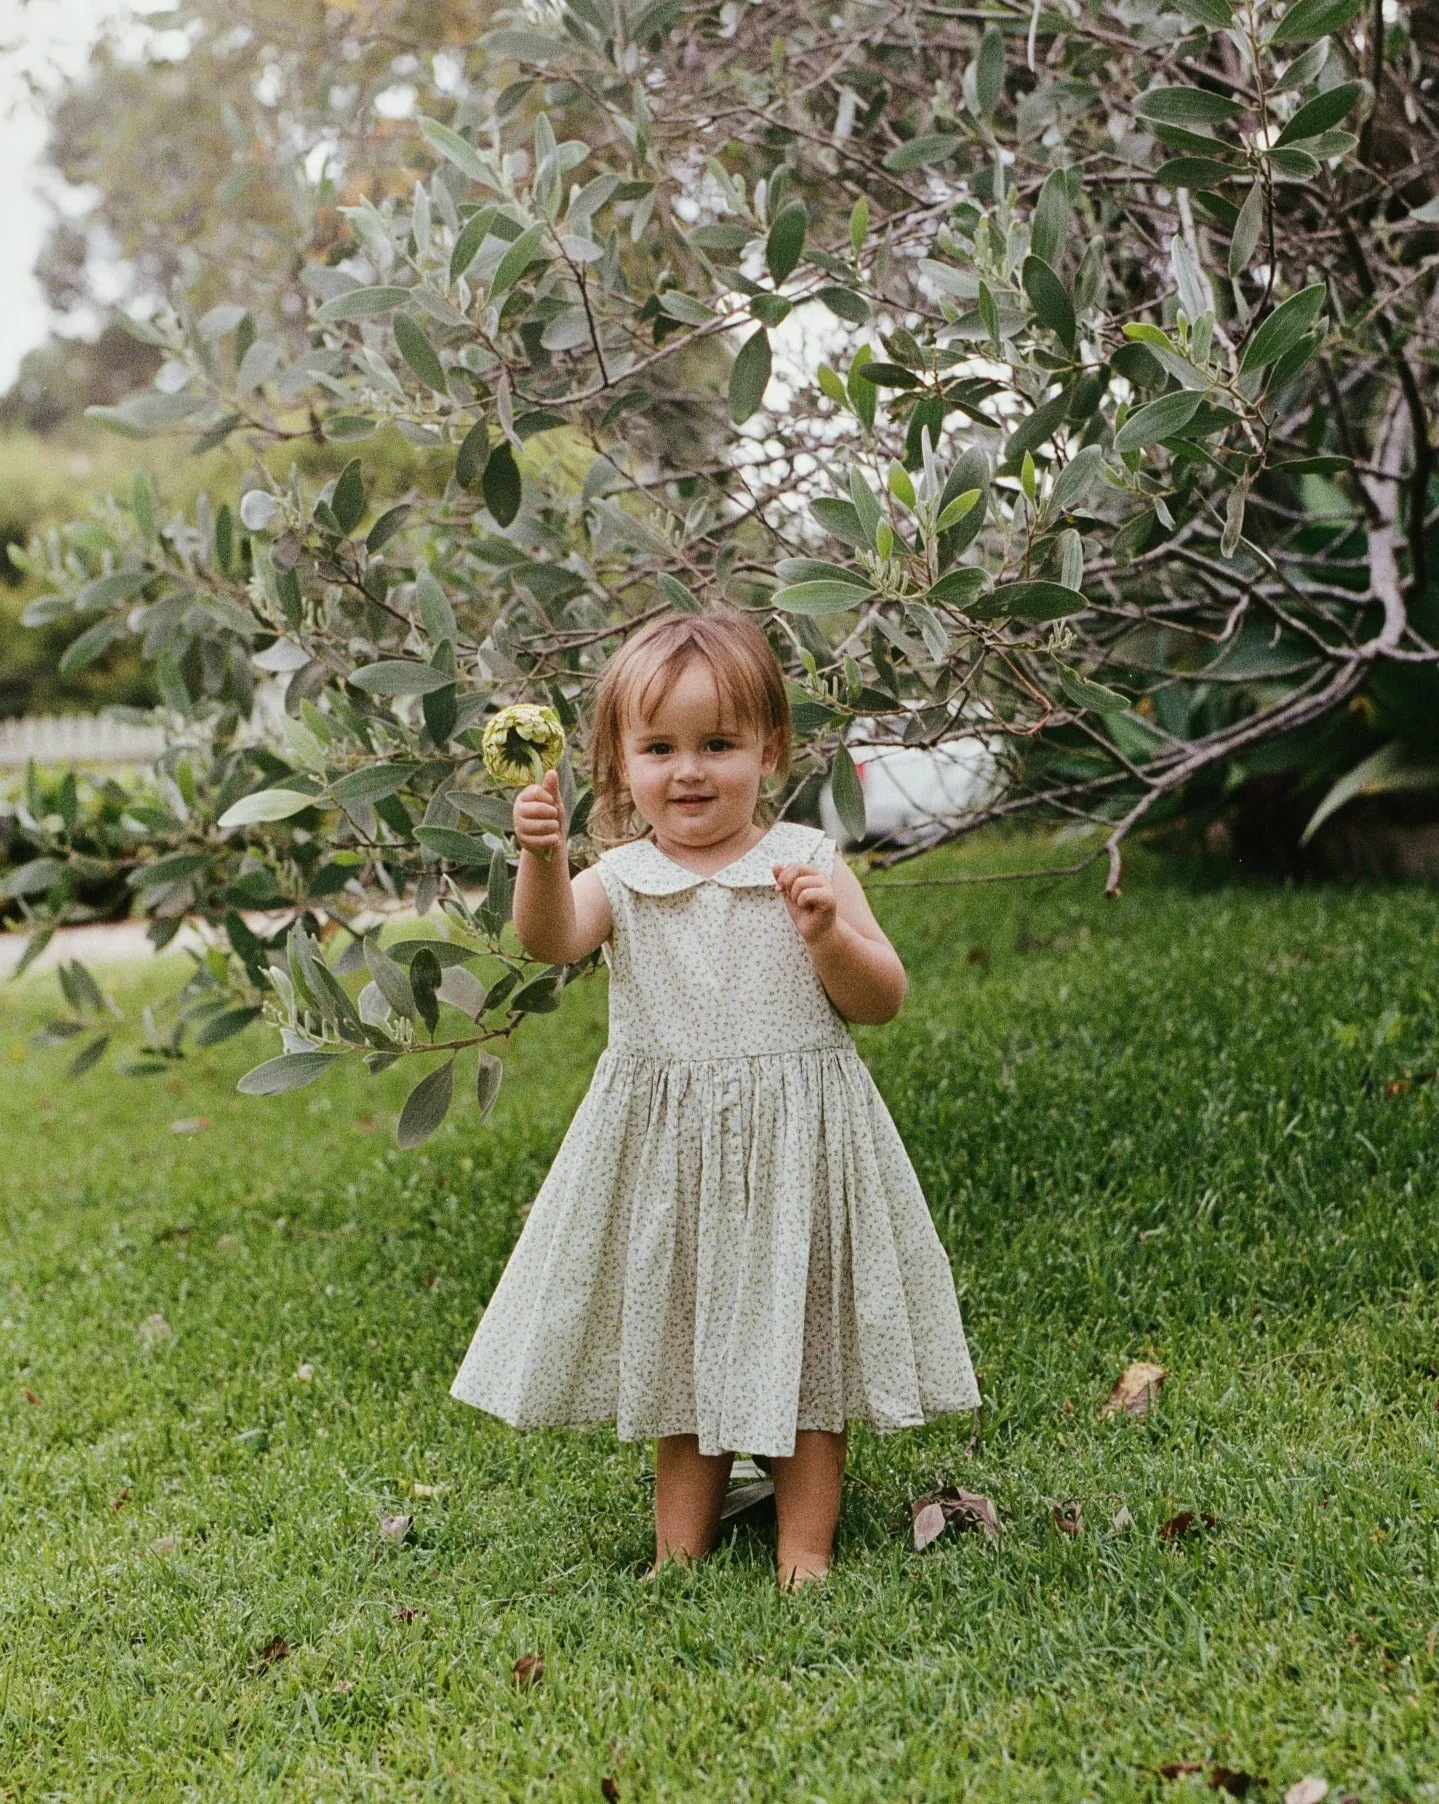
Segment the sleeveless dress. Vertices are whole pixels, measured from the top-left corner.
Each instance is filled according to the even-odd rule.
[[[696,1433],[701,1453],[792,1454],[796,1429],[841,1430],[851,1419],[888,1432],[979,1405],[949,1264],[900,1136],[773,883],[774,863],[810,862],[828,873],[836,848],[819,830],[782,821],[744,856],[708,878],[693,874],[643,839],[604,853],[598,867],[612,910],[609,1044],[536,1199],[449,1393],[520,1428],[613,1422],[623,1440]]]

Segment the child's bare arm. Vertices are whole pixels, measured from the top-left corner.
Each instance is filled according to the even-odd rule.
[[[838,857],[828,878],[811,865],[774,866],[776,883],[797,928],[806,942],[817,972],[834,1005],[846,1019],[859,1024],[883,1024],[899,1013],[907,982],[902,963],[872,913],[862,886]]]
[[[514,925],[523,946],[532,957],[557,964],[573,964],[596,950],[608,938],[613,924],[609,902],[597,869],[587,869],[571,880],[566,854],[566,830],[557,774],[549,772],[541,784],[522,789],[514,805],[514,830],[522,848],[513,902]]]

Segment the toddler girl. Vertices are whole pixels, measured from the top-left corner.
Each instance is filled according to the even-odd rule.
[[[792,823],[756,824],[763,783],[787,767],[791,723],[780,668],[759,626],[734,613],[656,619],[615,655],[599,683],[592,746],[594,836],[612,848],[572,879],[565,860],[566,828],[555,773],[519,793],[513,817],[521,854],[514,898],[514,927],[532,957],[571,964],[602,946],[610,971],[610,1039],[450,1391],[519,1428],[615,1421],[621,1439],[656,1439],[656,1565],[711,1549],[735,1451],[771,1456],[776,1490],[779,1580],[786,1588],[827,1573],[840,1502],[848,1420],[891,1431],[979,1404],[949,1266],[898,1134],[845,1025],[888,1022],[901,1007],[906,975],[857,882],[820,830]]]

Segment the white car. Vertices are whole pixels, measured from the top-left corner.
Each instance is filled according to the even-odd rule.
[[[997,743],[971,734],[933,747],[916,747],[897,744],[853,744],[850,748],[865,801],[866,839],[902,842],[938,825],[960,827],[996,798],[1004,784]],[[820,797],[820,815],[825,831],[842,846],[857,843],[843,830],[827,783]],[[855,737],[864,740],[868,723],[856,722]]]

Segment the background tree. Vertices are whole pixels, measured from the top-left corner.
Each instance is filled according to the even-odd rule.
[[[1095,831],[1116,889],[1125,835],[1184,803],[1276,767],[1350,788],[1430,783],[1436,768],[1391,722],[1433,713],[1431,493],[1435,334],[1433,46],[1358,0],[1127,0],[1113,6],[761,5],[570,0],[550,13],[502,18],[456,66],[453,97],[400,130],[355,135],[339,193],[313,154],[321,84],[294,85],[294,120],[264,143],[258,193],[293,196],[135,330],[165,357],[153,388],[93,413],[118,431],[248,445],[257,458],[243,491],[171,517],[147,483],[30,553],[53,587],[32,617],[75,620],[72,667],[138,637],[175,736],[122,867],[164,944],[185,917],[209,922],[216,939],[141,1069],[270,1012],[285,1050],[244,1082],[260,1092],[312,1081],[337,1057],[435,1057],[400,1120],[407,1145],[444,1118],[459,1058],[477,1048],[482,1103],[498,1081],[491,1048],[571,975],[530,965],[507,935],[508,801],[486,777],[480,736],[499,705],[547,702],[572,735],[564,777],[583,857],[585,720],[593,681],[621,636],[659,609],[729,604],[762,612],[787,671],[802,748],[784,805],[803,812],[826,779],[850,828],[864,827],[853,743],[967,744],[987,774],[982,800],[903,852],[1021,812]],[[36,853],[4,886],[41,932],[66,916],[77,874],[64,823],[32,818]],[[381,950],[364,907],[380,894],[443,910],[457,939]],[[371,69],[391,50],[393,18],[357,8],[342,21]],[[383,450],[394,434],[425,452],[428,478],[392,493]],[[215,58],[227,40],[201,21],[189,55]],[[256,710],[263,675],[283,676],[283,709]],[[276,911],[267,937],[244,922],[245,906]],[[340,979],[365,966],[370,981],[355,1001]],[[246,78],[266,80],[251,37]],[[282,476],[286,446],[311,459]]]

